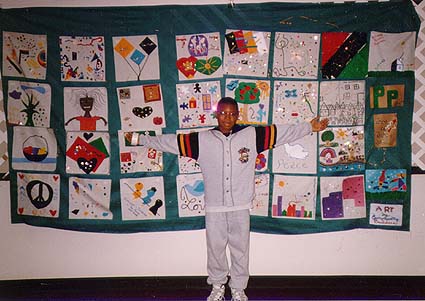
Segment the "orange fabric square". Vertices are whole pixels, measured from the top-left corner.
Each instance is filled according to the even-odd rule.
[[[143,90],[144,94],[145,102],[160,101],[161,99],[161,95],[160,88],[158,84],[153,84],[151,85],[145,85],[143,86]]]

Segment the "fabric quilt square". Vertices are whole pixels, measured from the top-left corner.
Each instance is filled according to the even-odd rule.
[[[82,81],[86,82],[95,81],[105,81],[105,42],[103,36],[60,36],[59,41],[60,46],[61,68],[61,77],[62,81]]]
[[[288,78],[316,79],[318,75],[320,39],[320,33],[300,33],[280,32],[276,32],[274,46],[273,71],[273,76],[277,78],[283,77]]]
[[[329,126],[339,126],[362,125],[364,124],[365,114],[365,81],[362,80],[358,81],[326,81],[320,83],[320,116],[323,118],[329,118]]]
[[[380,148],[393,147],[397,146],[397,138],[398,120],[397,113],[390,113],[386,114],[377,114],[373,115],[374,129],[374,143],[375,147]]]
[[[122,87],[116,89],[117,90],[120,111],[121,125],[121,129],[127,131],[150,130],[160,129],[167,126],[166,125],[164,110],[164,103],[162,97],[161,88],[161,84],[151,84],[147,85]]]
[[[203,178],[201,173],[196,173],[194,174],[181,174],[176,176],[177,193],[178,207],[179,217],[205,216],[204,188],[204,183]]]
[[[370,39],[371,43],[369,57],[369,71],[387,71],[400,72],[412,70],[413,72],[415,69],[415,54],[416,32],[389,33],[372,31]]]
[[[342,177],[320,177],[320,193],[321,199],[322,219],[351,219],[366,218],[366,209],[364,179],[364,175],[354,175],[356,176]]]
[[[270,91],[270,80],[238,79],[232,79],[228,78],[226,81],[225,95],[228,97],[232,97],[238,102],[239,110],[239,116],[238,123],[243,124],[260,124],[264,125],[268,123],[269,113]]]
[[[388,204],[378,203],[371,203],[370,207],[369,218],[369,222],[371,225],[384,226],[402,226],[403,222],[403,205]]]
[[[47,174],[25,173],[17,172],[17,210],[18,215],[41,216],[39,217],[59,218],[60,194],[60,174]]]
[[[108,131],[108,100],[106,87],[64,87],[64,111],[65,129],[68,131]]]
[[[47,57],[47,39],[46,35],[36,35],[27,33],[9,32],[3,31],[3,68],[2,75],[5,76],[20,77],[43,80],[46,79]]]
[[[299,123],[297,122],[309,121],[318,115],[318,90],[319,84],[315,81],[274,81],[273,124]]]
[[[407,172],[405,169],[369,169],[365,171],[366,192],[373,193],[379,193],[381,196],[386,195],[392,195],[391,192],[407,192],[407,178],[406,180]]]
[[[275,174],[274,179],[272,205],[272,217],[277,218],[309,219],[314,221],[315,217],[316,201],[317,177],[311,176],[287,176]]]
[[[141,220],[164,219],[166,218],[165,199],[163,177],[144,177],[142,178],[126,178],[120,179],[120,188],[121,202],[122,218],[124,221],[129,220]]]
[[[8,144],[7,131],[6,120],[3,103],[2,89],[2,85],[0,80],[0,180],[4,180],[8,178],[7,176],[9,173],[9,163]]]
[[[268,65],[270,50],[270,40],[271,34],[270,32],[266,32],[243,30],[233,30],[227,29],[225,35],[224,66],[224,73],[230,75],[241,76],[268,77]]]
[[[285,173],[306,174],[317,173],[317,133],[310,133],[310,134],[301,138],[296,141],[279,146],[273,149],[273,165],[272,169],[274,173]]]
[[[8,86],[7,102],[8,106],[8,123],[12,125],[18,125],[42,127],[50,128],[51,92],[51,88],[49,84],[31,82],[9,81]]]
[[[110,209],[111,179],[87,179],[75,177],[69,177],[69,219],[112,219],[113,215]]]
[[[370,92],[370,108],[385,108],[400,107],[404,107],[405,84],[394,84],[392,85],[379,85],[371,86],[369,90]]]
[[[113,37],[114,56],[115,68],[115,77],[117,82],[151,80],[160,80],[159,50],[158,45],[158,39],[156,35],[141,35],[137,36]]]
[[[55,134],[53,129],[37,127],[15,126],[13,129],[13,138],[12,161],[12,168],[16,170],[28,170],[49,171],[53,171],[56,169],[57,157],[57,143]]]
[[[176,52],[177,56],[176,65],[180,81],[191,79],[196,80],[202,80],[210,78],[217,78],[222,77],[223,72],[222,69],[221,45],[219,32],[213,32],[211,33],[203,33],[188,35],[180,35],[176,36]]]
[[[179,124],[179,128],[189,128],[205,126],[213,126],[217,125],[217,121],[215,118],[215,112],[217,104],[221,98],[220,81],[202,81],[204,82],[199,82],[180,84],[176,84],[176,90],[178,106]]]
[[[147,147],[143,146],[126,146],[124,135],[126,133],[123,131],[118,131],[118,135],[120,151],[120,166],[121,174],[127,173],[146,172],[154,172],[163,170],[163,153],[152,148]],[[150,131],[144,131],[138,133],[151,136],[156,136],[161,134],[161,130],[154,130]]]
[[[368,69],[368,40],[367,33],[363,32],[324,32],[322,35],[322,57],[321,61],[322,65],[322,78],[327,79],[339,79],[362,78],[366,77]]]
[[[260,216],[268,216],[269,204],[269,200],[270,178],[270,174],[266,173],[260,173],[255,175],[255,195],[253,200],[253,204],[250,213],[251,215]]]
[[[359,126],[355,127],[339,127],[337,128],[331,127],[319,133],[319,153],[320,171],[331,173],[343,171],[360,171],[364,170],[365,164],[364,128],[363,126]]]
[[[109,174],[110,168],[110,149],[109,134],[105,132],[87,132],[71,131],[67,133],[66,169],[67,174]]]

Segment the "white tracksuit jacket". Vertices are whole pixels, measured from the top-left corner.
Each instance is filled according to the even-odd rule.
[[[198,161],[203,174],[205,191],[205,211],[210,212],[226,212],[252,208],[251,207],[255,194],[254,187],[255,165],[257,154],[280,145],[292,142],[312,132],[310,122],[304,122],[299,124],[274,125],[253,127],[236,125],[229,136],[225,136],[216,128],[211,130],[184,134],[166,134],[158,136],[146,136],[133,133],[132,144],[142,145],[162,151],[193,158]]]

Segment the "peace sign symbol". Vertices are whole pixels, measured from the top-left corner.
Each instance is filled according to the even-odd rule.
[[[26,189],[27,194],[32,204],[38,209],[44,208],[48,206],[51,202],[53,198],[53,191],[52,187],[48,184],[39,180],[33,180],[27,184]]]

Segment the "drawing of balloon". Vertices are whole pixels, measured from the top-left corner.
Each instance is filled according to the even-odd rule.
[[[148,37],[146,37],[139,45],[146,53],[149,56],[157,47],[157,45]]]

